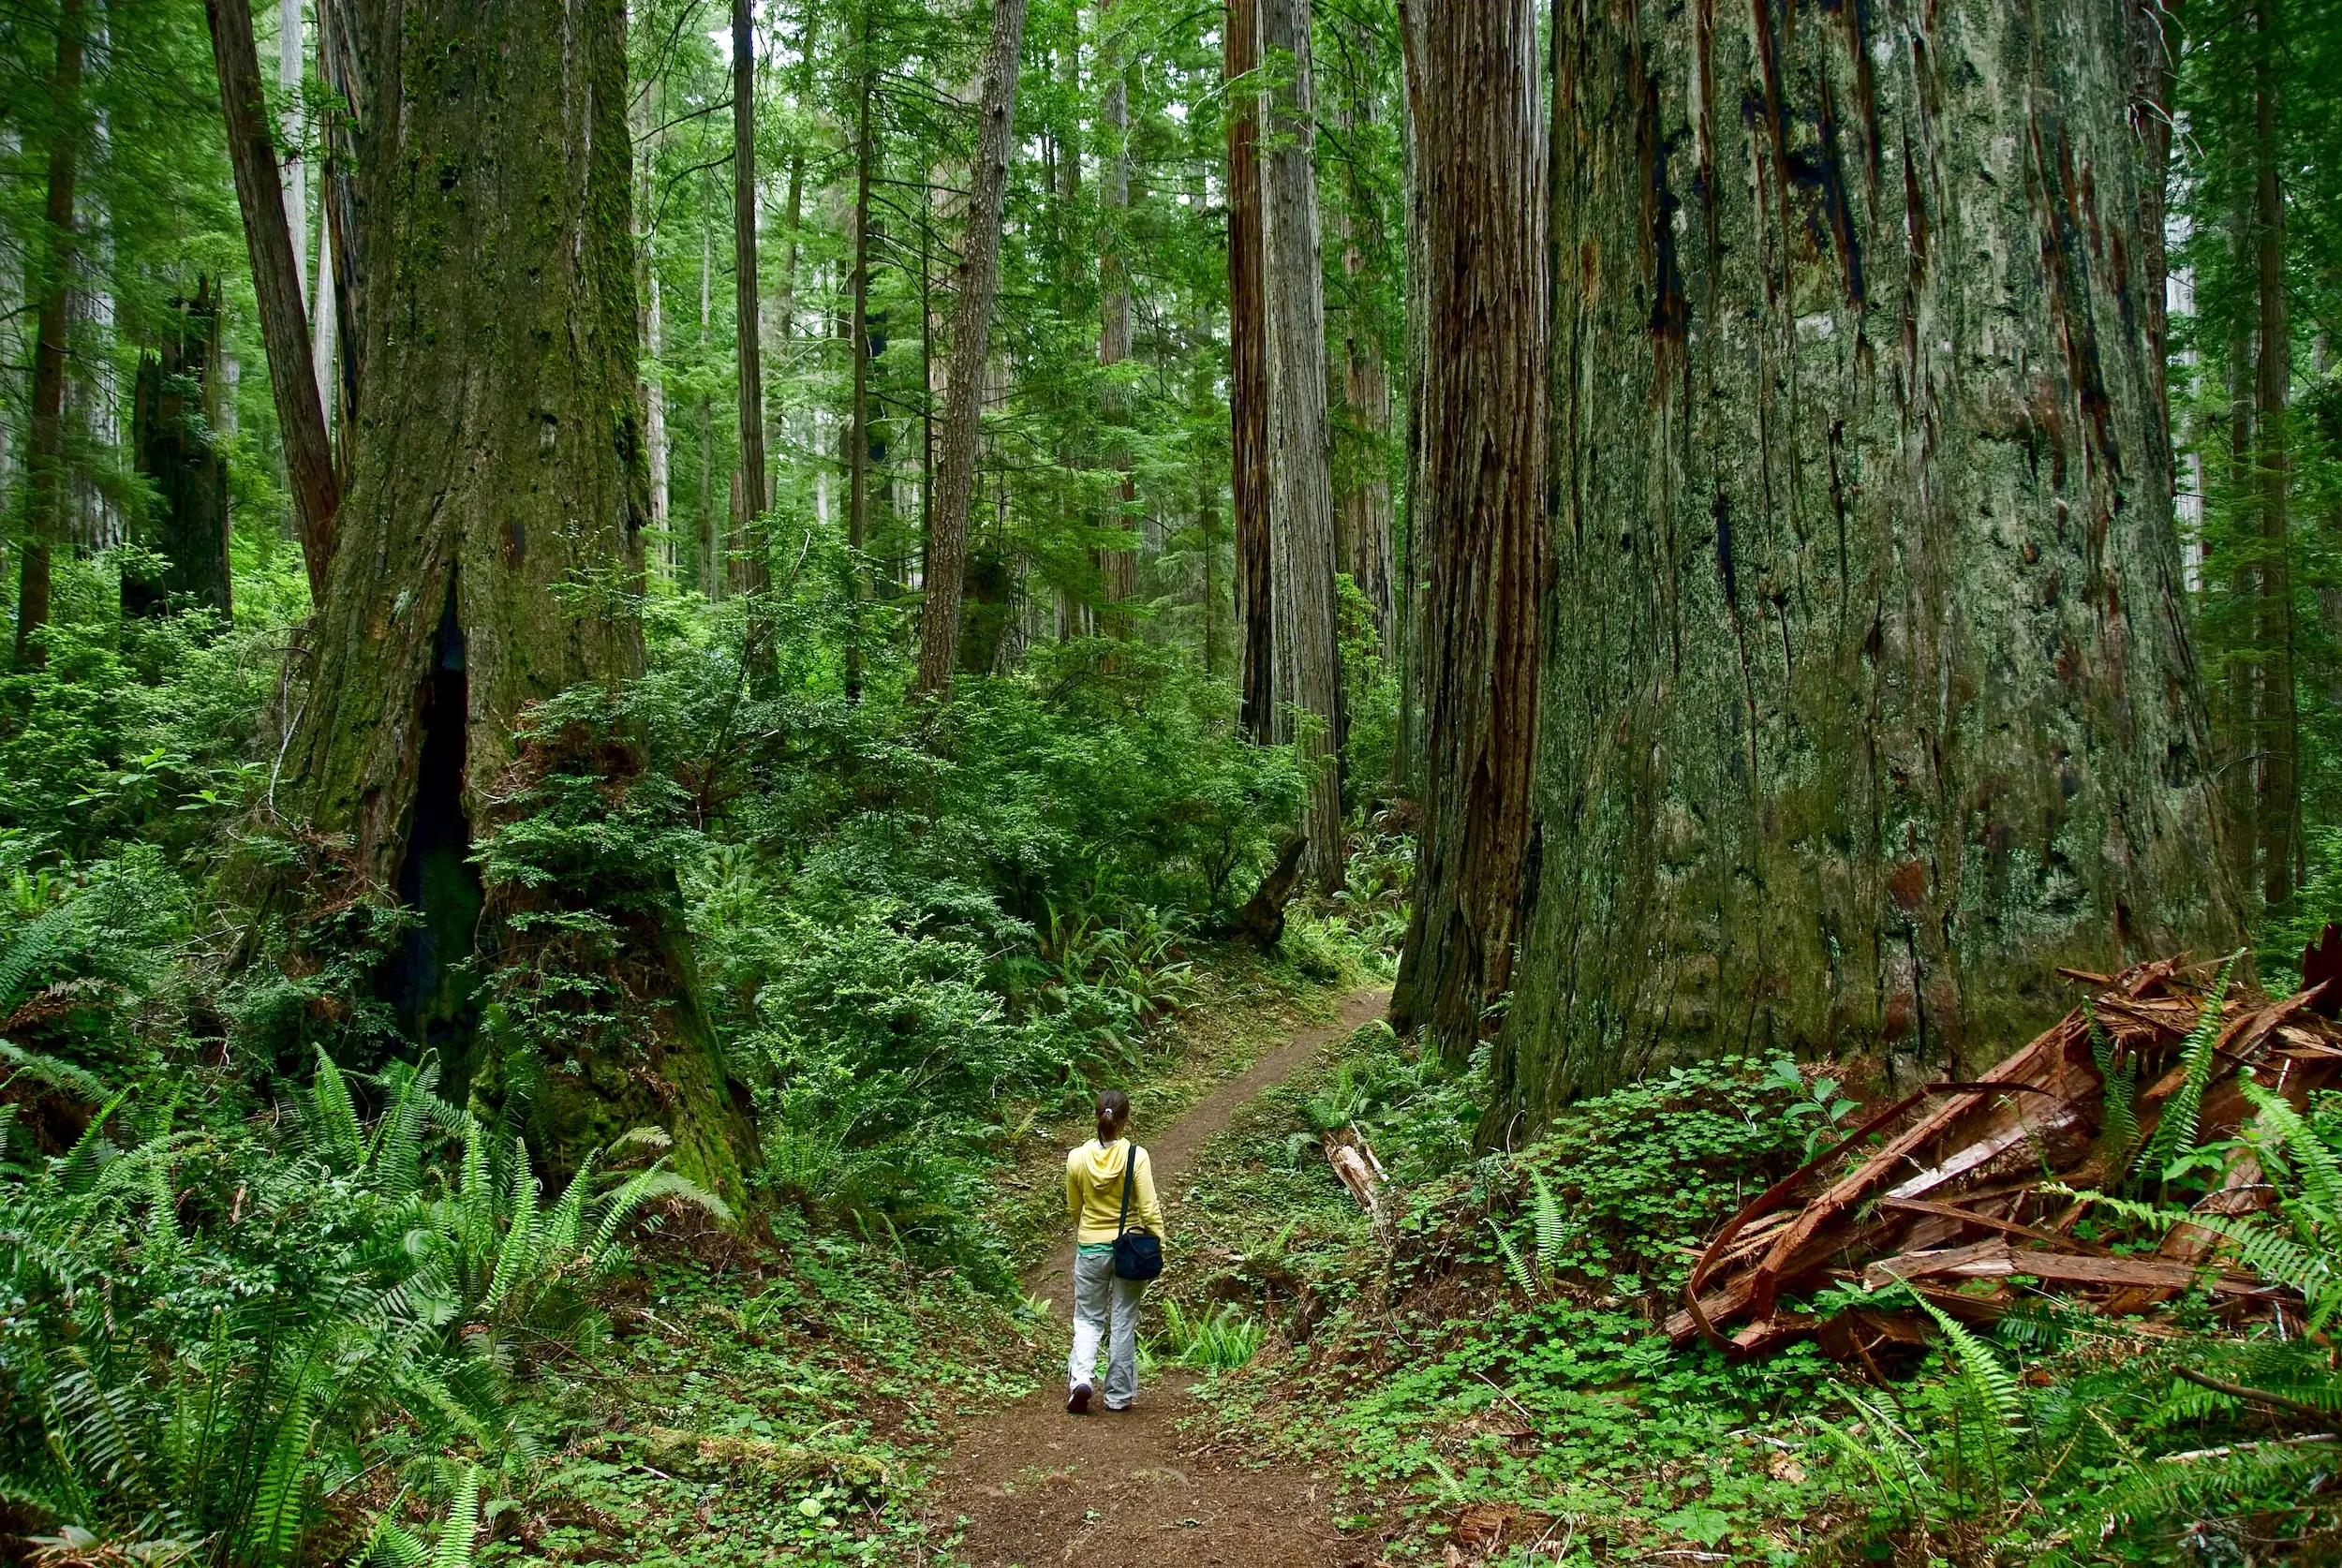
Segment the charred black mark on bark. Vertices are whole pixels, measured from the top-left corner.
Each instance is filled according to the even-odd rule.
[[[2118,228],[2112,241],[2113,292],[2124,336],[2128,339],[2140,336],[2134,303],[2129,257],[2121,231]]]
[[[1906,236],[1910,263],[1910,281],[1915,298],[1927,274],[1932,235],[1924,199],[1919,179],[1917,156],[1906,136],[1903,151]]]
[[[463,801],[467,760],[468,694],[465,637],[458,618],[457,575],[450,573],[447,599],[434,638],[431,669],[416,693],[422,736],[405,853],[396,879],[400,901],[420,915],[391,959],[383,988],[403,1028],[420,1043],[439,1049],[461,1088],[464,1050],[475,1025],[472,988],[461,966],[472,955],[484,898],[478,870],[470,859],[471,825]]]
[[[1840,419],[1831,421],[1827,445],[1830,494],[1836,528],[1836,557],[1838,584],[1839,641],[1843,646],[1851,594],[1851,585],[1848,566],[1848,516],[1842,461],[1845,422]]]
[[[1713,526],[1713,543],[1719,576],[1727,607],[1737,609],[1737,583],[1730,509],[1727,496],[1719,489],[1712,498],[1711,510]]]
[[[1655,345],[1654,396],[1663,395],[1672,361],[1679,357],[1688,331],[1688,305],[1677,254],[1674,219],[1681,203],[1668,184],[1668,148],[1664,140],[1658,85],[1655,76],[1646,76],[1643,82],[1643,111],[1638,127],[1638,147],[1646,174],[1644,206],[1649,244],[1648,262],[1653,297],[1648,326]]]
[[[1848,47],[1854,72],[1856,109],[1864,140],[1864,160],[1869,186],[1875,204],[1881,170],[1882,149],[1876,109],[1875,89],[1869,43],[1872,28],[1870,0],[1846,0],[1841,15],[1848,33]]]
[[[2036,168],[2035,186],[2044,209],[2041,257],[2057,333],[2067,361],[2069,383],[2092,432],[2094,451],[2103,464],[2109,483],[2120,480],[2122,466],[2112,428],[2113,408],[2107,393],[2089,295],[2089,271],[2080,208],[2083,194],[2062,123],[2045,126],[2037,119],[2033,128]]]
[[[1787,130],[1780,66],[1782,44],[1775,31],[1775,19],[1767,0],[1751,0],[1753,33],[1758,55],[1762,126],[1771,145],[1772,166],[1781,195],[1784,221],[1786,217]]]

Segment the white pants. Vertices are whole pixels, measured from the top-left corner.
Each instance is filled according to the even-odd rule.
[[[1068,1364],[1069,1387],[1092,1383],[1102,1339],[1106,1342],[1108,1365],[1104,1392],[1104,1403],[1109,1410],[1121,1410],[1134,1400],[1137,1390],[1136,1335],[1138,1308],[1147,1283],[1116,1278],[1112,1254],[1077,1255],[1075,1263],[1073,1346]]]

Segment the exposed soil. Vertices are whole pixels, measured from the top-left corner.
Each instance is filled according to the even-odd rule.
[[[1177,1372],[1144,1383],[1133,1411],[1075,1418],[1065,1414],[1061,1370],[1035,1393],[970,1424],[929,1491],[929,1514],[939,1540],[962,1535],[953,1556],[971,1568],[1035,1568],[1069,1562],[1149,1564],[1149,1568],[1337,1568],[1364,1560],[1333,1531],[1329,1515],[1334,1487],[1326,1475],[1271,1465],[1250,1467],[1179,1425],[1197,1412],[1187,1377]],[[1178,1180],[1195,1153],[1241,1106],[1299,1068],[1325,1044],[1382,1013],[1387,991],[1367,988],[1345,998],[1331,1024],[1306,1029],[1204,1098],[1159,1133],[1131,1129],[1150,1157],[1171,1225],[1170,1267],[1208,1218],[1179,1213]],[[1052,1306],[1051,1349],[1060,1349],[1070,1333],[1071,1235],[1027,1277],[1028,1289]]]

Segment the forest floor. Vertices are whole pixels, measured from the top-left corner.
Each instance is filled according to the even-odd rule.
[[[1246,1564],[1248,1568],[1327,1568],[1351,1561],[1331,1522],[1333,1486],[1325,1472],[1263,1462],[1211,1436],[1186,1373],[1156,1377],[1131,1412],[1074,1418],[1063,1410],[1063,1378],[1044,1378],[1032,1392],[970,1423],[939,1468],[925,1502],[930,1531],[958,1539],[952,1556],[972,1568],[1023,1568],[1107,1557],[1174,1568]],[[1215,1237],[1215,1208],[1192,1203],[1182,1181],[1201,1150],[1256,1099],[1313,1061],[1323,1049],[1382,1013],[1388,992],[1367,987],[1343,998],[1331,1022],[1299,1030],[1240,1074],[1216,1087],[1151,1138],[1137,1125],[1165,1197],[1172,1262],[1208,1251]],[[1050,1307],[1043,1356],[1061,1352],[1070,1324],[1073,1244],[1068,1236],[1027,1275],[1027,1290]]]

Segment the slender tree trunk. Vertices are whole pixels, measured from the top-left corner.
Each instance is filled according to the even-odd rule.
[[[312,346],[303,294],[302,269],[289,230],[261,85],[248,0],[206,0],[229,144],[283,441],[289,486],[313,600],[323,601],[340,490],[312,360]],[[334,297],[329,280],[320,277],[319,297]],[[82,0],[67,0],[77,13]]]
[[[1349,296],[1342,309],[1342,379],[1344,451],[1336,466],[1338,487],[1337,570],[1349,575],[1363,599],[1382,659],[1396,670],[1397,638],[1394,605],[1393,516],[1388,464],[1391,408],[1384,344],[1370,303],[1377,286],[1376,268],[1385,252],[1381,207],[1362,155],[1345,158],[1337,233]],[[1336,115],[1344,141],[1355,144],[1374,124],[1373,71],[1374,36],[1359,20],[1345,13],[1336,22],[1342,43],[1342,86]]]
[[[320,398],[338,484],[347,490],[351,454],[346,433],[355,419],[363,390],[357,352],[334,353],[333,344],[353,345],[362,341],[365,316],[363,266],[368,237],[354,181],[358,141],[372,123],[374,106],[362,60],[366,50],[354,37],[349,15],[357,0],[317,0],[318,67],[324,85],[348,106],[319,129],[326,155],[317,172],[319,259],[314,274],[313,338],[330,338],[323,360],[329,371],[338,370],[329,397]]]
[[[288,124],[296,134],[300,124],[289,107],[295,102],[303,81],[304,61],[303,0],[280,0],[279,74],[280,94],[288,106]],[[297,148],[287,153],[283,160],[283,184],[286,217],[298,268],[303,266],[303,252],[307,234],[306,166]],[[311,291],[309,277],[304,274],[299,280],[304,303],[314,311],[326,297],[326,290]]]
[[[1106,374],[1101,395],[1101,419],[1108,433],[1107,465],[1119,472],[1115,504],[1105,525],[1116,532],[1132,527],[1134,493],[1127,439],[1128,400],[1114,377],[1116,369],[1129,359],[1132,348],[1131,300],[1125,245],[1129,199],[1127,33],[1114,15],[1114,0],[1099,0],[1099,69],[1103,81],[1100,203],[1101,213],[1099,365]],[[1109,636],[1126,638],[1132,633],[1129,601],[1136,596],[1136,551],[1117,547],[1098,552],[1104,612],[1102,629]]]
[[[317,390],[320,415],[330,452],[336,447],[335,370],[337,356],[337,312],[331,306],[336,291],[334,248],[327,229],[321,226],[318,239],[315,276],[319,307],[315,314],[315,328],[312,337],[312,375]],[[334,470],[338,479],[342,471],[338,463]]]
[[[2260,650],[2259,819],[2262,902],[2274,908],[2290,899],[2300,857],[2297,699],[2294,670],[2295,632],[2288,530],[2290,472],[2289,409],[2291,358],[2285,268],[2285,203],[2279,158],[2277,58],[2284,45],[2279,0],[2258,0],[2253,15],[2256,33],[2254,97],[2256,180],[2254,237],[2259,318],[2255,385],[2255,420],[2261,537],[2256,643]]]
[[[1302,819],[1310,877],[1321,891],[1339,889],[1344,870],[1339,742],[1342,726],[1319,214],[1316,194],[1309,0],[1259,0],[1262,59],[1276,63],[1282,84],[1269,97],[1262,176],[1270,445],[1270,582],[1280,738],[1300,738],[1312,771]]]
[[[742,494],[731,555],[731,584],[737,592],[762,592],[770,582],[756,520],[772,502],[766,478],[761,343],[761,302],[758,281],[757,231],[759,203],[755,152],[755,69],[752,0],[732,0],[735,279],[738,467]]]
[[[870,195],[873,170],[872,103],[875,89],[866,61],[861,81],[856,135],[856,184],[850,340],[852,366],[851,420],[849,428],[848,590],[850,608],[845,679],[849,702],[860,701],[863,665],[861,640],[861,606],[864,596],[860,558],[867,540],[868,510],[870,343],[868,312]],[[863,47],[867,48],[867,17]]]
[[[645,419],[651,528],[665,575],[672,581],[676,568],[676,550],[671,526],[670,457],[662,356],[664,337],[660,286],[655,265],[648,267],[646,329],[650,375],[645,388]]]
[[[710,601],[719,601],[724,596],[727,573],[713,498],[714,455],[714,431],[711,399],[703,392],[699,408],[700,461],[697,540],[698,569],[701,591]],[[702,352],[705,352],[712,321],[712,229],[703,213],[703,252],[700,286],[699,341]]]
[[[2172,136],[2172,115],[2176,96],[2176,72],[2186,0],[2126,0],[2131,80],[2130,121],[2140,154],[2138,246],[2142,260],[2142,283],[2138,292],[2145,321],[2144,334],[2157,404],[2163,413],[2156,436],[2168,449],[2171,424],[2166,371],[2168,357],[2168,186]]]
[[[1499,1100],[1490,1135],[1534,1130],[1560,1104],[1686,1052],[1811,1052],[1882,1043],[1908,1069],[1962,1076],[2067,1008],[2056,969],[2231,946],[2243,927],[2235,888],[2218,872],[2201,681],[2194,666],[2134,248],[2117,244],[2140,213],[2124,14],[2095,0],[1900,0],[1834,11],[1564,2],[1556,14],[1555,120],[1571,156],[1556,200],[1557,252],[1573,268],[1555,329],[1559,491],[1525,899],[1514,991],[1493,1062]]]
[[[645,766],[635,737],[586,720],[516,738],[533,707],[581,686],[616,691],[644,672],[644,643],[636,611],[646,507],[635,401],[637,335],[623,7],[619,0],[404,0],[372,86],[381,121],[362,143],[360,179],[370,225],[365,398],[352,431],[353,481],[316,639],[316,669],[286,750],[286,778],[299,783],[316,843],[334,846],[311,871],[317,898],[396,895],[421,910],[421,944],[401,959],[398,1001],[450,1058],[452,1082],[491,1105],[503,1101],[557,1168],[634,1127],[665,1128],[680,1170],[736,1205],[755,1144],[744,1101],[727,1087],[668,869],[583,858],[545,887],[480,873],[523,801],[559,775],[595,775],[598,800],[622,794]],[[467,1025],[447,975],[475,957],[486,969],[487,1021]],[[526,1088],[502,1076],[515,1058],[540,1064]],[[576,586],[607,581],[617,591],[579,600]]]
[[[917,690],[947,694],[956,664],[967,576],[967,541],[980,445],[989,325],[1000,285],[999,251],[1008,171],[1015,146],[1014,111],[1027,0],[994,0],[990,41],[980,96],[980,120],[966,221],[954,291],[954,317],[938,481],[931,513]]]
[[[44,225],[27,271],[27,295],[35,302],[37,321],[27,449],[30,509],[22,554],[14,657],[19,667],[44,663],[47,650],[39,635],[51,618],[52,551],[65,538],[65,502],[68,477],[64,418],[68,304],[75,255],[75,189],[78,167],[85,0],[62,0],[52,87],[59,121],[50,152]]]
[[[141,355],[134,391],[133,446],[139,469],[155,482],[157,497],[139,520],[138,539],[164,557],[162,568],[153,574],[123,572],[120,594],[125,615],[155,616],[187,608],[210,608],[225,618],[232,614],[227,465],[213,434],[220,355],[219,306],[209,277],[199,277],[196,298],[176,303],[173,323],[154,353]]]
[[[1231,90],[1226,121],[1230,289],[1230,360],[1231,485],[1235,542],[1237,620],[1241,650],[1240,720],[1248,734],[1263,745],[1274,738],[1273,618],[1270,595],[1267,346],[1264,291],[1258,96],[1250,83]],[[1259,65],[1258,0],[1227,0],[1223,24],[1223,70],[1230,83],[1249,76]]]
[[[2231,628],[2210,690],[2229,869],[2240,890],[2257,887],[2260,794],[2259,703],[2263,685],[2261,668],[2251,647],[2259,617],[2251,628]],[[2260,481],[2256,465],[2256,372],[2251,313],[2233,307],[2229,310],[2223,369],[2228,408],[2223,489],[2231,502],[2247,508]],[[2258,574],[2246,551],[2238,550],[2208,559],[2205,570],[2226,577],[2226,595],[2234,605],[2258,604]],[[2231,263],[2242,276],[2254,271],[2254,210],[2249,193],[2241,193],[2231,206],[2226,229]]]
[[[1425,368],[1428,359],[1428,274],[1424,252],[1427,223],[1419,131],[1409,94],[1401,93],[1404,202],[1402,285],[1406,416],[1401,485],[1406,534],[1402,552],[1394,550],[1401,575],[1395,611],[1400,641],[1399,708],[1392,780],[1404,794],[1419,803],[1426,788],[1424,727],[1428,703],[1426,673],[1430,653],[1423,624],[1430,601],[1424,586],[1426,553],[1420,525]]]
[[[1533,0],[1455,7],[1408,3],[1408,91],[1416,110],[1425,204],[1422,255],[1426,283],[1420,480],[1410,522],[1428,577],[1423,642],[1429,756],[1412,918],[1392,1004],[1392,1025],[1403,1033],[1427,1025],[1444,1056],[1460,1060],[1477,1043],[1487,1008],[1508,987],[1528,828],[1537,709],[1539,601],[1546,574],[1549,314],[1546,159],[1537,97],[1536,15]]]
[[[1202,655],[1207,676],[1218,676],[1223,659],[1221,610],[1219,479],[1213,461],[1216,444],[1207,436],[1216,413],[1217,379],[1209,350],[1213,342],[1211,313],[1207,303],[1198,298],[1189,328],[1191,453],[1195,483],[1194,505],[1201,560],[1200,601]],[[1200,164],[1193,169],[1191,200],[1199,210],[1206,204],[1206,174]]]

